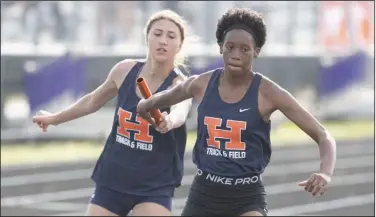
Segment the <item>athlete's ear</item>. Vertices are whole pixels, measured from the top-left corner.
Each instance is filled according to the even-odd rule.
[[[257,47],[256,46],[255,51],[254,58],[257,58],[260,52],[261,48]]]

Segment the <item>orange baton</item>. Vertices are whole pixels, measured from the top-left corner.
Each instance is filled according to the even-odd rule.
[[[141,77],[139,78],[138,78],[136,82],[139,89],[144,98],[147,99],[152,96],[151,92],[147,84],[143,78]],[[157,109],[152,109],[151,112],[150,112],[156,123],[158,126],[160,123],[160,119],[162,115],[160,111]]]

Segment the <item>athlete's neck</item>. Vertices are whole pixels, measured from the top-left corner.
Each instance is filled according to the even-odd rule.
[[[173,69],[174,67],[174,63],[172,62],[165,62],[163,63],[154,61],[150,58],[148,58],[146,63],[145,66],[147,70],[146,72],[151,75],[160,77],[158,76],[164,77],[168,75]]]
[[[223,77],[225,81],[225,83],[230,84],[230,85],[235,87],[249,84],[251,80],[253,80],[255,74],[251,69],[250,71],[245,73],[242,75],[234,75],[234,74],[230,72],[225,70],[223,74]]]

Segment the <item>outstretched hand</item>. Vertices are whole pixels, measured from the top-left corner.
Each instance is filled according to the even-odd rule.
[[[36,115],[32,117],[33,123],[35,123],[44,131],[42,132],[47,132],[47,129],[49,125],[54,125],[54,118],[53,114],[50,113],[46,111],[42,110],[39,110]]]
[[[331,179],[331,177],[330,176],[323,173],[315,173],[311,175],[311,177],[307,180],[303,181],[299,183],[298,182],[298,186],[304,187],[304,190],[308,192],[313,196],[316,196],[317,194],[322,195],[326,191],[327,185],[328,184],[330,183]]]

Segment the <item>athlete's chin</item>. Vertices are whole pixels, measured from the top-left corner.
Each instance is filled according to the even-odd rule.
[[[169,58],[165,55],[155,55],[154,58],[155,61],[159,63],[163,63],[167,61],[168,59]]]

